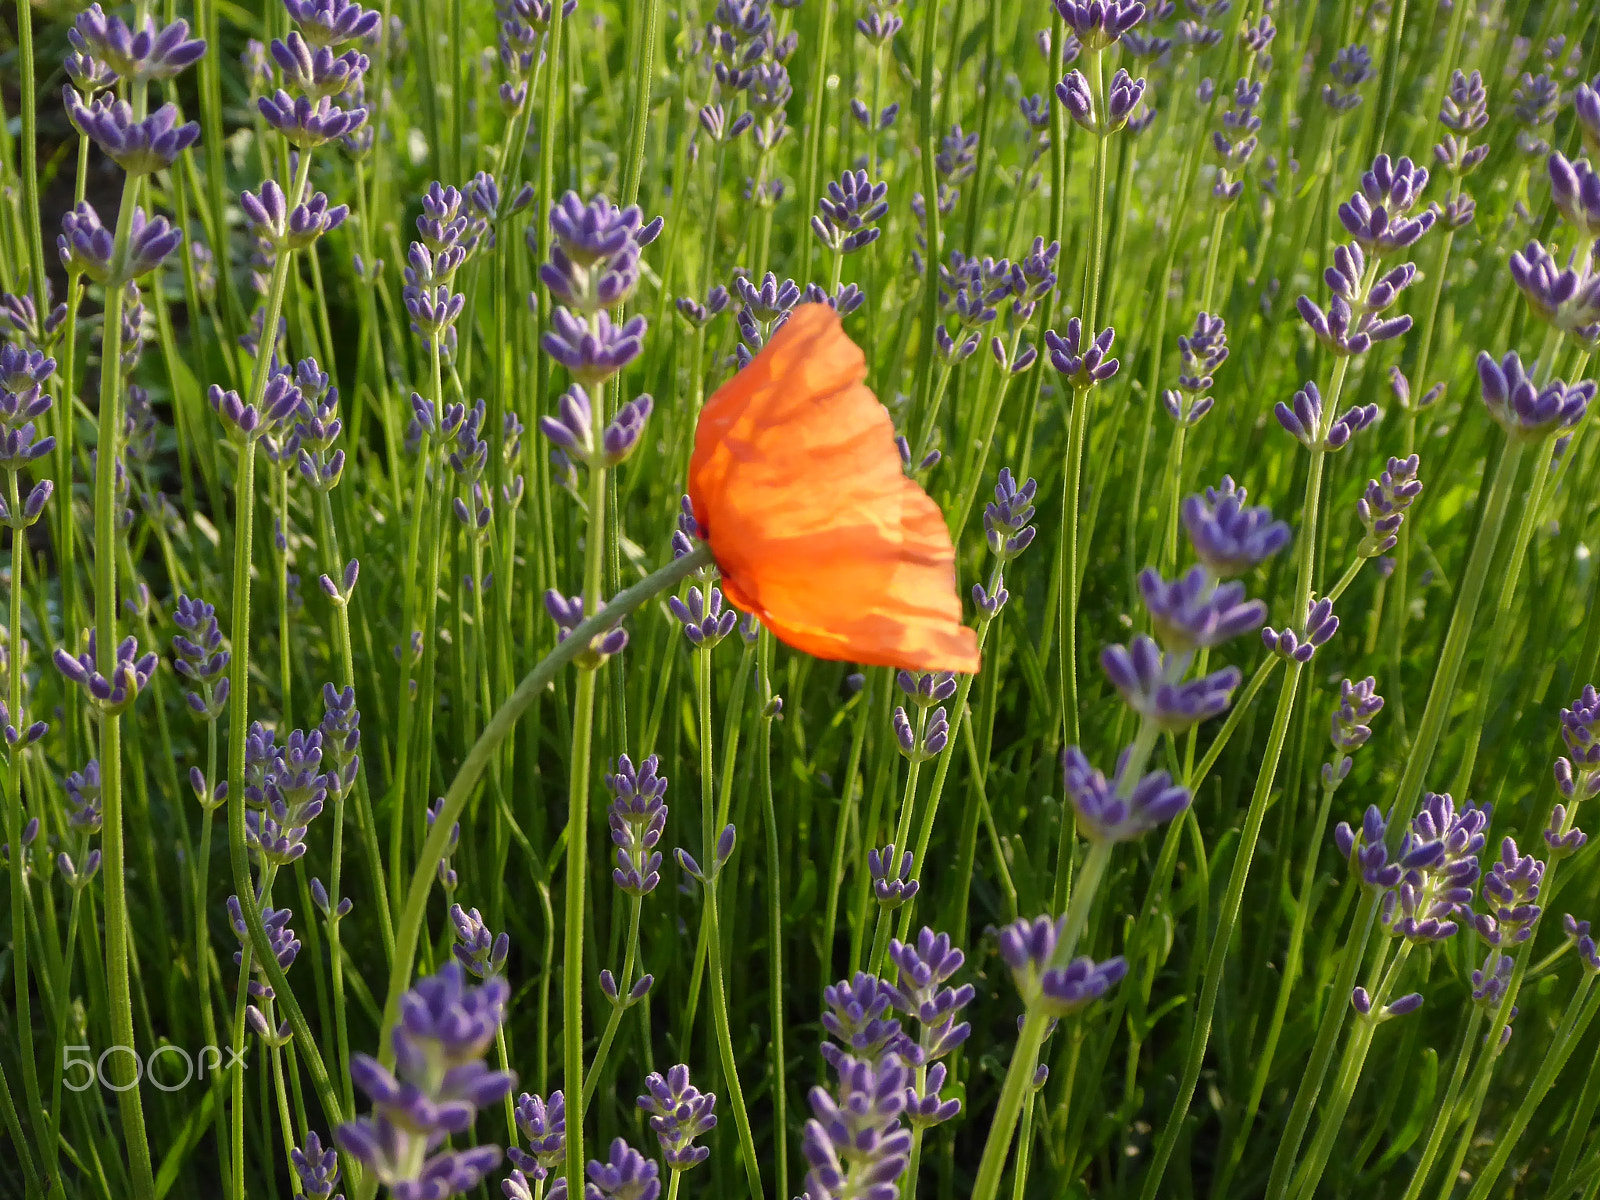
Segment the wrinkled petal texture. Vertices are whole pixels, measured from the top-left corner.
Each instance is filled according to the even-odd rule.
[[[820,658],[918,670],[978,671],[980,662],[975,631],[962,623],[953,544],[938,506],[902,469],[890,415],[865,385],[866,361],[828,305],[801,304],[752,362],[714,394],[701,411],[688,475],[695,518],[708,537],[728,600],[758,617],[781,641]]]

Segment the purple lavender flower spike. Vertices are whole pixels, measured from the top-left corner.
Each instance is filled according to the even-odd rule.
[[[1547,249],[1537,241],[1530,241],[1523,249],[1512,252],[1508,259],[1508,267],[1514,282],[1536,316],[1585,342],[1593,342],[1600,337],[1600,277],[1587,270],[1581,272],[1573,267],[1561,267]]]
[[[638,1106],[649,1114],[649,1127],[657,1134],[667,1168],[675,1172],[688,1170],[709,1158],[709,1147],[695,1145],[694,1141],[716,1127],[715,1094],[702,1092],[691,1084],[687,1065],[680,1064],[671,1068],[664,1077],[658,1073],[650,1073],[645,1080],[647,1094],[637,1098]]]
[[[292,97],[280,88],[271,97],[263,96],[256,102],[259,112],[269,125],[302,151],[340,139],[354,133],[364,125],[368,114],[363,107],[342,108],[325,94],[313,100],[305,96]]]
[[[1317,650],[1330,639],[1339,627],[1339,619],[1333,614],[1331,600],[1324,598],[1310,601],[1305,622],[1298,631],[1287,627],[1280,632],[1270,627],[1262,628],[1262,640],[1268,650],[1284,658],[1303,665],[1309,662]]]
[[[1545,865],[1530,855],[1520,855],[1513,838],[1503,839],[1500,856],[1482,882],[1482,897],[1489,912],[1475,915],[1473,921],[1478,936],[1488,945],[1499,948],[1518,945],[1531,938],[1542,911],[1541,906],[1535,902],[1539,896]]]
[[[129,27],[120,17],[109,16],[97,2],[78,15],[74,27],[68,31],[69,42],[80,55],[91,55],[125,80],[145,82],[172,78],[204,56],[206,42],[188,39],[189,25],[183,19],[161,28],[148,14],[137,30]]]
[[[313,1131],[307,1134],[303,1147],[293,1148],[289,1155],[297,1176],[301,1195],[307,1199],[326,1200],[331,1197],[340,1176],[337,1153],[331,1145],[325,1149],[319,1136]]]
[[[1359,874],[1364,886],[1378,890],[1385,890],[1399,884],[1403,868],[1399,862],[1389,862],[1388,850],[1385,843],[1386,823],[1380,810],[1374,805],[1369,805],[1364,814],[1361,828],[1358,832],[1346,822],[1339,822],[1334,831],[1334,840],[1341,854],[1348,862],[1352,873]]]
[[[1550,151],[1550,146],[1540,131],[1553,124],[1561,106],[1562,94],[1560,84],[1545,71],[1536,76],[1524,71],[1512,93],[1512,113],[1520,126],[1516,140],[1518,149],[1527,156],[1535,159],[1545,157]]]
[[[91,704],[107,715],[119,714],[130,708],[155,671],[159,659],[153,651],[139,657],[136,639],[132,636],[125,638],[116,648],[109,679],[98,671],[95,634],[90,631],[86,652],[76,658],[63,649],[56,649],[53,657],[56,667],[68,680],[84,689]]]
[[[1084,51],[1095,52],[1106,49],[1139,24],[1146,16],[1146,5],[1138,0],[1054,0],[1054,7]]]
[[[958,690],[953,672],[936,671],[915,673],[901,669],[896,676],[896,682],[901,691],[920,708],[928,708],[949,700]]]
[[[187,704],[195,716],[203,720],[214,720],[225,708],[231,683],[224,673],[231,658],[230,652],[223,647],[223,639],[213,605],[180,595],[173,618],[180,631],[172,638],[174,670],[194,687],[186,696]]]
[[[96,212],[86,201],[62,216],[63,233],[57,238],[59,257],[69,274],[83,273],[98,283],[114,286],[154,271],[181,242],[183,233],[162,217],[149,218],[142,208],[135,208],[130,224],[127,251],[119,273],[114,262],[113,232],[102,225]]]
[[[1214,586],[1206,568],[1197,566],[1169,584],[1152,568],[1148,568],[1137,577],[1141,598],[1150,614],[1157,637],[1168,650],[1181,651],[1215,646],[1260,627],[1266,617],[1266,605],[1258,600],[1245,600],[1243,585],[1235,581]]]
[[[1080,320],[1075,317],[1068,322],[1066,338],[1061,338],[1052,330],[1046,330],[1045,339],[1051,363],[1075,391],[1086,390],[1106,381],[1116,374],[1119,364],[1117,359],[1107,357],[1114,339],[1114,330],[1108,327],[1086,344]]]
[[[835,1065],[851,1054],[866,1059],[878,1059],[886,1050],[898,1052],[905,1041],[900,1022],[890,1014],[895,993],[874,975],[858,971],[853,978],[824,988],[823,997],[826,1008],[821,1017],[823,1027],[842,1047],[824,1044],[823,1056]]]
[[[873,1062],[837,1054],[832,1063],[839,1077],[836,1094],[815,1086],[808,1096],[814,1117],[804,1126],[802,1151],[810,1168],[805,1180],[806,1194],[817,1200],[840,1200],[858,1195],[869,1200],[888,1200],[907,1167],[912,1140],[910,1131],[903,1124],[910,1073],[899,1056],[890,1052]]]
[[[337,55],[329,46],[313,46],[299,31],[290,31],[284,40],[275,39],[270,43],[269,52],[283,73],[285,82],[310,96],[336,97],[348,91],[358,83],[370,65],[368,57],[355,49]]]
[[[1221,579],[1242,575],[1282,550],[1289,542],[1291,533],[1286,523],[1273,519],[1270,509],[1264,506],[1246,506],[1247,492],[1225,475],[1216,488],[1207,487],[1203,495],[1191,495],[1185,498],[1181,510],[1184,526],[1198,559]]]
[[[1560,430],[1570,428],[1580,420],[1595,392],[1595,383],[1586,381],[1569,386],[1562,380],[1553,380],[1540,389],[1526,373],[1516,352],[1510,350],[1498,364],[1486,353],[1480,352],[1477,362],[1483,400],[1491,416],[1513,439],[1528,442],[1541,440]]]
[[[857,31],[864,37],[870,46],[880,49],[893,39],[903,26],[903,19],[892,11],[883,10],[874,5],[869,7],[866,17],[857,19],[855,23]]]
[[[1152,771],[1136,781],[1126,776],[1132,747],[1125,748],[1119,757],[1114,778],[1108,781],[1103,773],[1094,768],[1078,747],[1072,745],[1063,754],[1064,786],[1085,835],[1094,841],[1117,842],[1132,840],[1168,821],[1188,807],[1191,797],[1187,789],[1175,785],[1167,771]]]
[[[1329,69],[1334,84],[1324,86],[1322,93],[1323,101],[1336,116],[1350,112],[1363,101],[1356,89],[1372,79],[1376,73],[1370,53],[1364,46],[1358,44],[1342,48],[1336,54]]]
[[[940,1094],[947,1078],[947,1069],[944,1063],[936,1063],[927,1069],[926,1084],[921,1093],[908,1089],[905,1117],[908,1122],[915,1127],[927,1128],[953,1120],[962,1110],[962,1101],[957,1098],[943,1099]]]
[[[953,987],[945,986],[964,963],[963,951],[953,946],[948,934],[938,934],[924,926],[914,944],[891,939],[888,955],[897,968],[897,983],[888,987],[895,1008],[917,1021],[920,1030],[913,1061],[919,1066],[929,1064],[955,1050],[970,1035],[970,1025],[958,1017],[975,996],[975,988],[969,984]],[[936,1084],[927,1093],[936,1099],[939,1088]]]
[[[1357,502],[1357,515],[1368,532],[1358,545],[1357,552],[1363,557],[1374,557],[1385,553],[1396,544],[1398,531],[1410,506],[1421,493],[1423,486],[1418,476],[1419,457],[1414,454],[1403,460],[1391,457],[1380,479],[1369,481],[1363,497]]]
[[[279,249],[295,250],[311,246],[318,238],[342,224],[349,212],[348,206],[340,205],[330,208],[325,193],[317,192],[308,200],[289,209],[285,195],[275,181],[268,179],[263,183],[259,194],[241,192],[240,203],[257,236],[266,240]]]
[[[647,394],[643,394],[622,405],[602,434],[600,460],[603,465],[610,467],[618,465],[629,457],[637,447],[642,437],[647,420],[653,408],[653,398]]]
[[[371,39],[379,35],[382,17],[379,12],[363,8],[352,0],[284,0],[284,6],[306,40],[317,47],[336,47],[350,41]]]
[[[201,127],[195,122],[177,124],[178,110],[174,104],[166,104],[142,120],[136,120],[131,106],[123,101],[102,97],[86,107],[69,85],[63,93],[69,117],[77,129],[96,143],[104,153],[131,175],[149,174],[170,167],[180,154],[198,142]]]
[[[897,908],[914,897],[920,889],[920,883],[912,877],[913,853],[906,849],[896,861],[896,847],[891,843],[881,849],[869,849],[867,856],[869,872],[875,897],[880,906],[886,909]]]
[[[551,315],[551,328],[543,337],[541,347],[556,361],[565,367],[581,385],[592,387],[610,378],[639,357],[647,324],[643,316],[633,316],[618,326],[605,311],[596,312],[591,324],[579,319],[563,308],[556,308]],[[574,296],[557,293],[552,289],[558,300],[571,301]]]
[[[1193,680],[1182,680],[1180,675],[1187,656],[1166,656],[1153,639],[1142,635],[1135,637],[1130,647],[1115,644],[1103,650],[1100,659],[1103,669],[1124,700],[1135,712],[1165,731],[1179,732],[1226,710],[1242,676],[1233,666]]]
[[[453,904],[449,913],[456,932],[456,941],[452,947],[452,952],[465,970],[479,979],[486,979],[502,972],[509,952],[509,936],[503,932],[496,936],[488,929],[478,909],[464,910],[460,904]]]
[[[537,1181],[546,1179],[551,1172],[561,1170],[565,1151],[566,1118],[564,1096],[561,1091],[554,1091],[547,1101],[536,1095],[523,1093],[518,1097],[515,1109],[516,1125],[529,1145],[526,1151],[516,1147],[507,1148],[507,1156],[517,1168]]]
[[[1573,93],[1573,108],[1576,116],[1583,145],[1587,155],[1600,160],[1600,86],[1580,83]]]
[[[911,762],[923,762],[938,756],[945,748],[949,735],[949,724],[946,712],[942,706],[932,710],[928,717],[920,739],[904,708],[896,706],[892,718],[893,729],[901,754]]]
[[[731,607],[724,609],[722,592],[712,585],[704,594],[698,586],[690,586],[687,602],[675,596],[669,597],[668,604],[673,614],[683,626],[685,636],[694,648],[710,650],[733,632],[739,618],[738,612]]]
[[[888,213],[887,182],[872,183],[865,170],[845,172],[838,181],[829,181],[826,195],[818,203],[819,214],[811,219],[812,230],[824,246],[836,254],[854,253],[875,241],[882,234],[876,223]]]
[[[627,755],[617,759],[616,770],[604,780],[615,798],[607,811],[613,841],[617,849],[613,880],[623,892],[640,897],[649,894],[659,884],[662,856],[655,849],[664,831],[668,808],[664,801],[668,780],[658,774],[659,761],[656,755],[647,756],[636,769]]]
[[[1323,783],[1330,791],[1336,789],[1348,775],[1352,762],[1351,753],[1364,745],[1371,735],[1370,719],[1383,708],[1384,700],[1375,690],[1375,680],[1369,676],[1357,683],[1345,678],[1340,684],[1340,704],[1333,712],[1330,723],[1330,737],[1335,753],[1333,759],[1323,766]]]
[[[1547,165],[1551,186],[1551,200],[1564,222],[1572,228],[1580,242],[1589,243],[1600,237],[1600,176],[1584,158],[1572,163],[1558,152],[1550,155]]]
[[[1068,1016],[1102,997],[1123,978],[1127,970],[1126,961],[1119,956],[1097,964],[1087,956],[1080,956],[1061,966],[1055,966],[1059,939],[1065,928],[1066,918],[1054,921],[1044,916],[1020,919],[1000,931],[998,951],[1010,970],[1025,1004],[1031,1009],[1036,1005],[1055,1019]]]
[[[392,1073],[369,1055],[354,1055],[350,1070],[355,1083],[374,1100],[372,1115],[338,1126],[333,1137],[340,1148],[363,1163],[395,1195],[448,1197],[473,1189],[500,1161],[501,1151],[496,1145],[462,1150],[436,1150],[448,1135],[469,1131],[478,1110],[498,1102],[515,1083],[509,1072],[490,1071],[481,1061],[504,1017],[510,988],[504,979],[495,975],[476,988],[465,984],[461,965],[452,959],[402,997],[399,1022],[392,1035],[396,1066]]]

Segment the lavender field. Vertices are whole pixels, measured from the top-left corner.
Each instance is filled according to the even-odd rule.
[[[1600,1195],[1600,872],[1587,842],[1600,792],[1600,435],[1600,4],[1575,0],[144,0],[0,4],[0,783],[0,1199],[563,1200],[791,1200],[1591,1200]]]

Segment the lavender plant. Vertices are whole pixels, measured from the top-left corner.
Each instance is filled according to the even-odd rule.
[[[0,578],[0,828],[6,997],[0,1017],[0,1196],[591,1196],[1027,1197],[1593,1196],[1600,1188],[1589,802],[1600,789],[1600,478],[1593,357],[1600,331],[1600,26],[1582,5],[1284,5],[1275,0],[1056,0],[1047,6],[796,0],[554,0],[17,5],[11,105],[0,132]],[[690,465],[751,431],[699,429],[706,399],[762,354],[746,384],[794,397],[819,364],[767,354],[805,305],[827,305],[862,352],[886,414],[872,441],[931,497],[955,548],[950,584],[982,657],[978,673],[813,658],[776,638],[769,602],[697,501]],[[875,507],[822,530],[798,506],[775,531],[803,578],[862,531],[899,531],[907,512]],[[821,624],[873,625],[888,566],[816,600]],[[789,484],[846,448],[820,400],[812,435],[782,445]]]

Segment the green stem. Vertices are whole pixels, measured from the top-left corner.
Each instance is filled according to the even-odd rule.
[[[584,1080],[582,1003],[583,999],[583,949],[590,771],[598,669],[585,669],[579,675],[575,696],[570,768],[566,860],[566,896],[563,969],[563,1061],[565,1094],[579,1099],[579,1121],[569,1122],[567,1138],[567,1179],[581,1179],[584,1165],[581,1111]],[[590,464],[583,601],[586,615],[601,612],[606,470],[597,464]],[[424,852],[417,865],[431,858]]]
[[[1415,1168],[1402,1200],[1417,1200],[1425,1186],[1436,1158],[1453,1120],[1460,1091],[1484,1015],[1483,1007],[1474,1005],[1455,1057],[1454,1067],[1444,1095],[1437,1108],[1429,1139]],[[1552,1196],[1562,1194],[1554,1186],[1551,1192]],[[1558,1168],[1555,1178],[1559,1180],[1562,1174]]]
[[[1013,1053],[986,1141],[970,1200],[994,1200],[1025,1095],[1030,1092],[1039,1051],[1049,1027],[1050,1015],[1040,996],[1029,997],[1025,1019]],[[1090,847],[1071,899],[1051,964],[1061,965],[1070,960],[1087,920],[1089,909],[1107,871],[1113,843],[1094,841]]]
[[[108,679],[113,678],[116,650],[117,503],[115,473],[122,422],[121,376],[123,285],[115,283],[106,289],[102,344],[99,424],[95,482],[94,592],[98,671]],[[120,716],[103,712],[100,719],[100,757],[102,780],[106,969],[113,1045],[135,1049],[128,953],[130,933],[125,875]],[[136,1081],[118,1096],[136,1200],[154,1200],[154,1177],[139,1086]],[[114,244],[113,275],[119,274],[126,257],[139,175],[125,177]]]
[[[1538,1071],[1528,1088],[1508,1128],[1499,1133],[1495,1152],[1490,1162],[1478,1175],[1468,1200],[1485,1200],[1507,1163],[1518,1142],[1595,1013],[1600,994],[1589,996],[1595,976],[1586,970],[1565,1011]]]
[[[729,1092],[751,1196],[758,1200],[764,1196],[754,1143],[734,1055],[723,974],[722,947],[717,904],[717,878],[721,867],[716,861],[716,836],[713,820],[713,766],[710,659],[708,649],[695,653],[696,679],[700,726],[700,761],[702,784],[702,868],[706,873],[702,883],[710,961],[711,1010],[724,1078]]]

